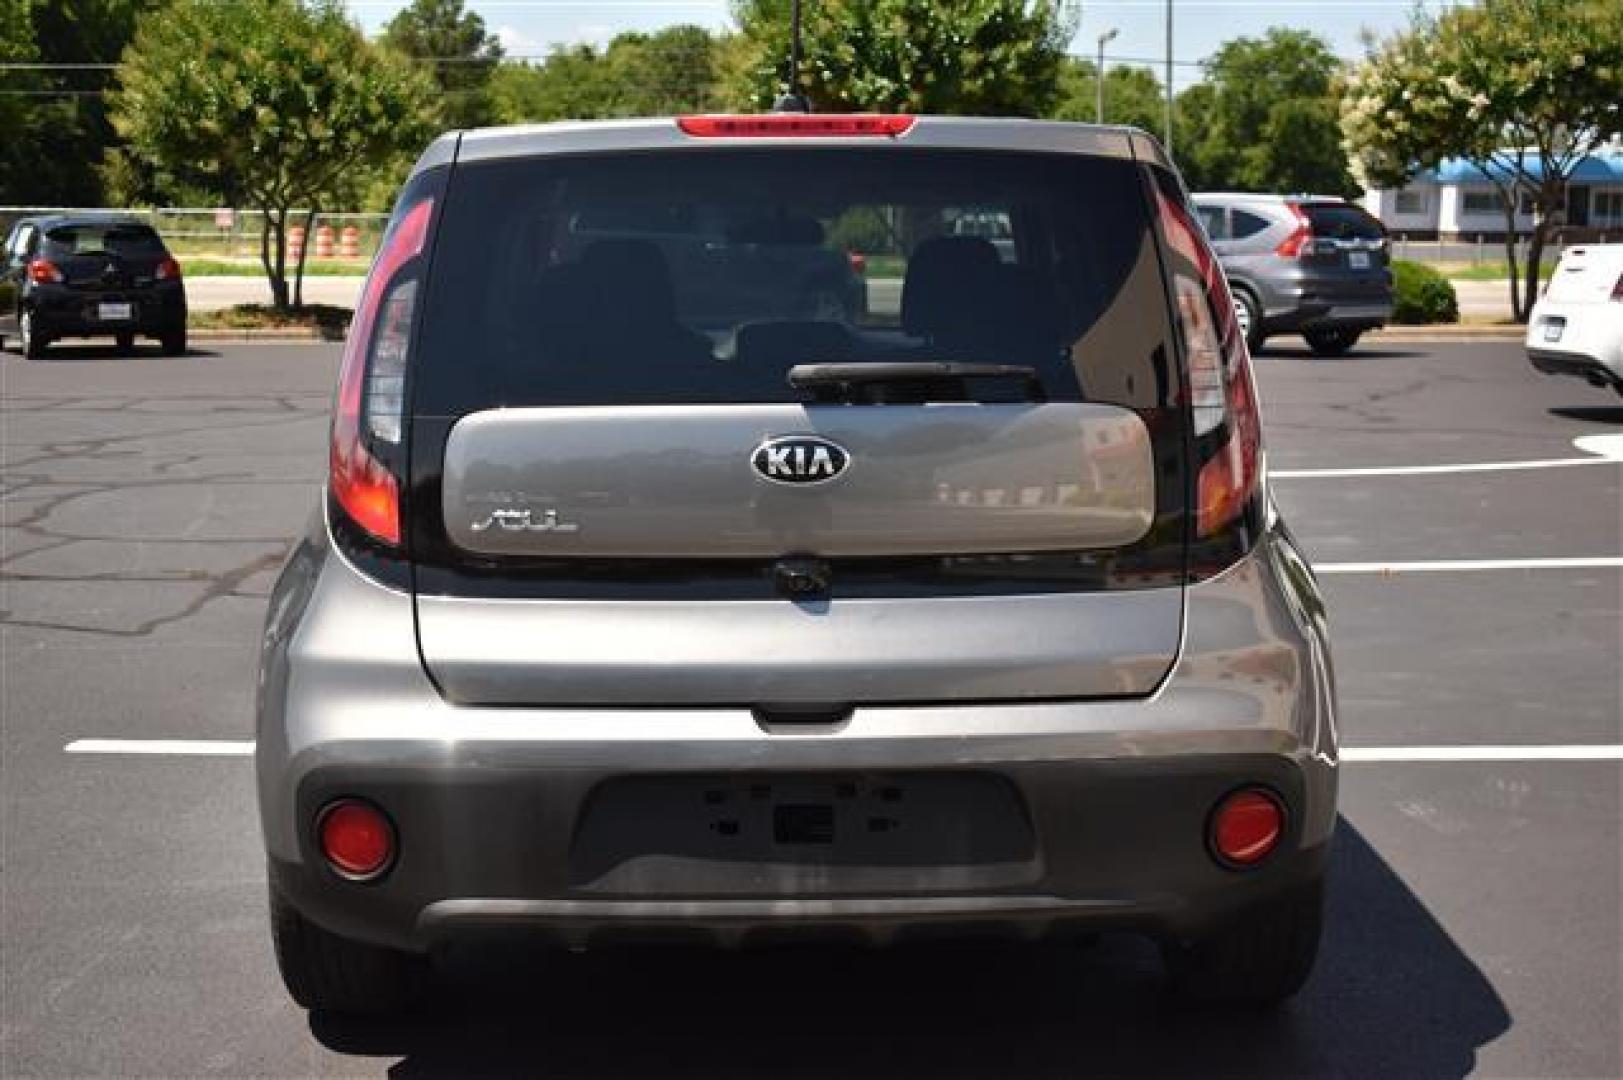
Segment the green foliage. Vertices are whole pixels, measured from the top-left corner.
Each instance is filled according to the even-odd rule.
[[[1451,157],[1465,158],[1484,169],[1507,203],[1524,193],[1535,204],[1536,220],[1524,282],[1518,277],[1514,244],[1507,244],[1513,312],[1525,321],[1535,299],[1542,250],[1549,236],[1564,223],[1568,179],[1583,158],[1623,128],[1623,10],[1616,0],[1485,0],[1477,7],[1452,7],[1434,19],[1418,11],[1408,30],[1380,44],[1347,78],[1340,123],[1361,180],[1372,186],[1398,186],[1416,172]]]
[[[1227,42],[1205,64],[1207,83],[1184,91],[1175,143],[1180,164],[1196,188],[1283,192],[1310,192],[1348,196],[1358,193],[1335,127],[1338,111],[1334,82],[1339,65],[1327,42],[1307,31],[1273,28],[1261,39],[1241,37]]]
[[[498,40],[486,31],[484,20],[477,13],[464,11],[463,0],[415,0],[390,21],[382,37],[382,44],[416,61],[434,80],[439,93],[441,123],[448,128],[470,128],[492,124],[495,113],[489,83],[504,52]]]
[[[700,26],[673,26],[654,34],[626,33],[618,36],[602,51],[589,45],[555,49],[541,65],[503,65],[492,80],[493,109],[500,122],[511,123],[559,120],[671,115],[679,113],[712,111],[724,107],[719,75],[725,45]]]
[[[936,0],[826,0],[803,7],[804,60],[799,89],[818,111],[875,111],[985,115],[1046,115],[1056,102],[1065,50],[1075,28],[1077,9],[1069,0],[961,0],[947,5]],[[733,13],[740,28],[740,61],[732,79],[735,97],[756,107],[767,107],[788,88],[789,8],[788,0],[736,0]]]
[[[104,198],[99,168],[105,148],[117,144],[100,91],[109,83],[106,72],[88,69],[0,73],[0,89],[28,92],[28,96],[0,95],[0,203],[42,205],[100,205]],[[157,0],[0,0],[0,61],[79,64],[116,63],[133,32],[137,16]]]
[[[1159,135],[1164,123],[1164,103],[1162,86],[1153,73],[1144,67],[1108,66],[1105,78],[1104,123],[1130,125]],[[1097,114],[1097,88],[1096,65],[1092,62],[1067,57],[1061,64],[1058,100],[1049,115],[1052,119],[1093,122]]]
[[[1414,325],[1458,322],[1459,315],[1457,296],[1451,283],[1438,270],[1420,263],[1404,260],[1394,260],[1391,265],[1393,277],[1394,308],[1392,323],[1402,325]]]
[[[404,148],[419,149],[433,129],[432,87],[426,79],[393,53],[370,46],[334,0],[179,0],[142,21],[120,67],[113,119],[136,156],[175,182],[197,185],[227,204],[247,203],[265,212],[262,258],[277,307],[288,305],[285,232],[292,209],[319,210],[369,169],[399,158]]]

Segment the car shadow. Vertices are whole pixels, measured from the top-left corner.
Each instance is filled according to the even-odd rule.
[[[1260,358],[1273,359],[1285,358],[1306,360],[1316,363],[1333,363],[1375,359],[1395,359],[1419,357],[1426,354],[1415,350],[1375,347],[1356,347],[1349,353],[1339,356],[1318,356],[1305,346],[1282,346],[1266,343],[1261,350],[1254,351],[1253,355]]]
[[[1460,1077],[1474,1071],[1477,1050],[1509,1029],[1512,1019],[1485,976],[1358,832],[1343,820],[1335,844],[1326,936],[1316,972],[1301,996],[1275,1013],[1260,1015],[1194,1007],[1175,1000],[1163,987],[1154,947],[1134,937],[1107,935],[1093,945],[912,947],[881,951],[834,949],[737,953],[690,951],[460,957],[447,965],[441,1000],[411,1020],[371,1021],[315,1013],[310,1030],[329,1050],[352,1055],[398,1057],[389,1074],[395,1078],[542,1075],[552,1077],[723,1076],[1235,1076]]]
[[[34,361],[45,363],[146,359],[177,359],[219,356],[219,352],[191,347],[180,357],[172,357],[165,354],[160,343],[138,343],[128,351],[111,344],[76,344],[54,343],[49,346],[42,360]],[[12,344],[8,343],[7,352],[19,359],[24,359]]]
[[[1552,407],[1548,410],[1552,415],[1571,420],[1612,425],[1623,425],[1623,404],[1614,406],[1564,406]]]

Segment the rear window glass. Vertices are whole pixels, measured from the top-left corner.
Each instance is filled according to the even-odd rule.
[[[1308,217],[1314,237],[1342,240],[1377,240],[1385,236],[1384,230],[1379,221],[1361,208],[1347,204],[1305,204],[1298,208]]]
[[[923,150],[824,148],[544,157],[460,166],[452,175],[435,240],[414,402],[419,414],[452,416],[495,406],[801,401],[785,376],[794,364],[919,361],[1012,364],[1034,368],[1046,400],[1097,400],[1150,409],[1171,400],[1164,293],[1136,165],[1076,156]]]
[[[157,233],[148,226],[136,224],[85,224],[53,228],[46,233],[46,248],[49,253],[58,257],[106,254],[125,256],[162,255],[165,249]]]

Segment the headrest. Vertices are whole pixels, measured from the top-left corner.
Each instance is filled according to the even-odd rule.
[[[901,300],[902,327],[908,334],[918,337],[932,337],[961,321],[961,313],[983,295],[1001,264],[996,248],[988,239],[977,237],[944,236],[927,239],[916,246],[908,262]]]
[[[673,320],[675,316],[674,292],[666,259],[658,246],[649,240],[609,239],[594,242],[585,248],[580,258],[581,269],[593,288],[607,291],[600,301],[610,298],[627,312]]]

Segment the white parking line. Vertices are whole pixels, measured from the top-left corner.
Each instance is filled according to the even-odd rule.
[[[1488,745],[1345,747],[1341,749],[1341,760],[1350,764],[1424,762],[1563,761],[1623,761],[1623,744],[1559,744],[1555,745]],[[67,753],[112,755],[245,757],[253,754],[253,741],[209,740],[180,740],[80,739],[64,746]]]
[[[1271,479],[1283,480],[1298,479],[1457,474],[1462,473],[1512,471],[1596,465],[1619,465],[1618,461],[1608,457],[1573,458],[1477,463],[1310,470],[1270,470],[1268,474]]]
[[[65,752],[75,754],[142,755],[155,756],[251,756],[254,750],[254,741],[155,739],[81,739],[68,743],[64,748]]]
[[[1623,465],[1623,434],[1601,434],[1575,437],[1573,441],[1574,447],[1592,456],[1573,458],[1404,466],[1291,470],[1270,470],[1269,475],[1271,479],[1337,478],[1451,474],[1481,472],[1512,471],[1608,464]]]
[[[1399,562],[1315,562],[1312,569],[1318,574],[1373,574],[1423,572],[1466,572],[1523,569],[1572,569],[1623,568],[1623,556],[1601,556],[1595,557],[1415,561]]]
[[[1466,762],[1559,761],[1623,761],[1623,744],[1569,744],[1565,745],[1490,745],[1378,747],[1341,747],[1341,758],[1345,763]]]

